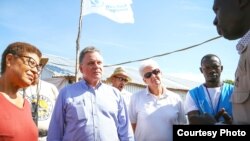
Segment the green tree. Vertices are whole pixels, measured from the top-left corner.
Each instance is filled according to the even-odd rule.
[[[234,81],[232,80],[227,79],[222,82],[227,83],[234,85]]]

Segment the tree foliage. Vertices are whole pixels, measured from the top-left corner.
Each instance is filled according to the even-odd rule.
[[[232,80],[227,79],[227,80],[222,81],[225,83],[228,83],[234,85],[234,81]]]

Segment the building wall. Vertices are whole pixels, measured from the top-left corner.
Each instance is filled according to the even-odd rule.
[[[141,85],[132,83],[130,83],[126,85],[125,88],[126,90],[132,93],[135,93],[145,88],[146,86],[145,85]],[[188,90],[181,90],[177,89],[167,88],[168,90],[173,91],[173,92],[178,94],[184,101],[185,99],[185,97]]]
[[[57,86],[58,90],[59,90],[65,86],[69,84],[69,79],[65,77],[61,77],[57,78],[48,78],[42,79],[49,82]],[[147,85],[143,85],[134,83],[127,83],[129,84],[125,85],[125,89],[130,92],[133,93],[135,93],[145,88],[146,86]],[[167,88],[168,90],[173,91],[173,92],[178,94],[184,101],[185,99],[185,97],[188,90],[184,90],[178,89]],[[105,82],[107,81],[102,81],[105,83],[110,85],[112,84]]]

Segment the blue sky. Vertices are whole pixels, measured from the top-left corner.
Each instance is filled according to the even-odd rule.
[[[104,64],[115,64],[128,61],[140,59],[176,50],[200,43],[211,38],[218,36],[215,26],[213,26],[213,20],[215,15],[212,10],[213,0],[133,0],[132,8],[134,13],[135,24],[121,24],[114,22],[103,16],[96,14],[91,14],[83,17],[83,24],[80,43],[80,50],[89,45],[93,45],[100,49],[104,58]],[[9,43],[17,41],[22,41],[31,43],[37,46],[45,54],[51,54],[66,57],[64,58],[75,59],[75,52],[80,10],[80,0],[0,0],[0,52],[2,53],[5,48]],[[201,58],[206,54],[213,53],[217,55],[221,58],[224,69],[222,75],[222,79],[233,79],[235,70],[239,56],[236,51],[235,46],[238,41],[229,41],[223,38],[219,39],[189,50],[168,55],[162,57],[154,58],[160,65],[164,73],[176,75],[180,77],[192,79],[203,78],[199,70]],[[140,63],[131,63],[123,66],[138,68]]]

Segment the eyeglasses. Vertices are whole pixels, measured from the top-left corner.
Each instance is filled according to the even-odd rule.
[[[28,58],[25,60],[24,59],[24,64],[27,65],[32,68],[36,67],[37,68],[37,72],[40,73],[41,71],[41,67],[42,69],[41,65],[37,64],[35,60],[31,57],[27,56],[22,56],[18,55],[18,57]]]
[[[151,74],[157,75],[161,72],[160,71],[159,69],[154,69],[153,71],[145,73],[144,76],[145,78],[149,78],[153,75]]]
[[[113,77],[117,78],[120,82],[123,82],[128,83],[128,79],[116,76]]]

